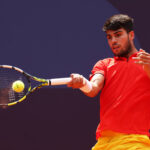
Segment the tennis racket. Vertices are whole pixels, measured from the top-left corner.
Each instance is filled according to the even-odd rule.
[[[0,65],[0,106],[4,108],[5,107],[14,105],[25,100],[28,95],[36,90],[42,88],[40,87],[48,86],[63,85],[68,84],[71,80],[71,78],[70,77],[66,78],[45,79],[39,78],[36,77],[31,75],[16,67],[8,65]],[[20,92],[17,91],[17,93],[13,88],[13,84],[17,81],[22,82],[24,86],[23,90]]]

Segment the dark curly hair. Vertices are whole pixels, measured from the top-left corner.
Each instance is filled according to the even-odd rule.
[[[124,28],[127,32],[127,33],[133,30],[133,22],[134,22],[133,18],[129,17],[128,15],[122,14],[118,14],[114,15],[107,20],[106,21],[102,29],[102,30],[106,32],[108,30],[117,30],[121,28]]]

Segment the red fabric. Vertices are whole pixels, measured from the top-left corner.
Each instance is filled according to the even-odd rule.
[[[131,58],[137,55],[135,52],[128,60],[126,58],[120,57],[108,58],[97,62],[93,69],[91,79],[94,74],[99,73],[103,74],[105,78],[105,84],[101,92],[100,97],[100,123],[98,126],[96,133],[96,138],[98,139],[100,137],[101,131],[108,130],[124,133],[140,134],[144,134],[149,136],[150,124],[150,79],[146,73],[143,69],[141,65],[135,64],[133,59]]]

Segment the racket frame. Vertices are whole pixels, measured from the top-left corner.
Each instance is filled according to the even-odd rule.
[[[20,99],[16,101],[8,103],[9,104],[4,104],[2,105],[10,106],[11,106],[23,101],[24,100],[25,100],[28,95],[36,90],[42,88],[40,87],[49,86],[62,85],[69,84],[67,83],[71,82],[72,78],[71,77],[63,78],[48,79],[38,78],[29,74],[25,72],[21,69],[17,67],[9,65],[0,65],[0,68],[5,68],[14,70],[19,72],[25,76],[29,84],[29,86],[27,90],[27,93]],[[31,83],[31,79],[35,81],[42,83],[40,84],[39,85],[32,88]],[[1,107],[2,104],[0,104]]]
[[[0,104],[0,106],[5,106],[3,105],[7,106],[11,106],[23,101],[24,100],[25,100],[28,95],[34,91],[44,86],[48,86],[49,84],[49,80],[47,80],[40,78],[35,77],[25,72],[21,69],[17,67],[8,65],[0,65],[0,68],[5,68],[14,70],[18,72],[19,72],[25,76],[29,84],[29,86],[27,90],[27,93],[20,99],[16,101],[11,102],[7,104]],[[42,83],[37,86],[32,88],[31,83],[31,79],[35,81],[42,82]]]

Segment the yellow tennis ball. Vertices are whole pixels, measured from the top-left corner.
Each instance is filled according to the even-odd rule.
[[[13,81],[12,88],[15,92],[19,92],[18,93],[23,91],[25,87],[24,83],[20,80],[18,80],[14,82]]]

